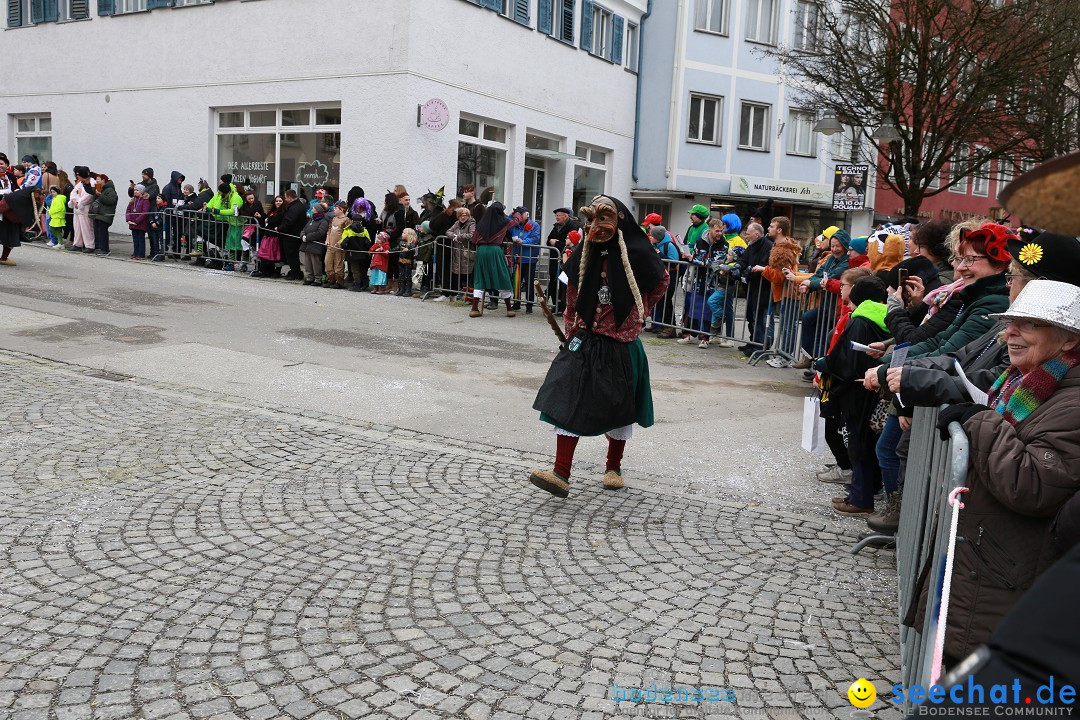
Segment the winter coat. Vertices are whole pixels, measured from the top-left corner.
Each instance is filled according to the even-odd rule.
[[[183,193],[181,183],[182,174],[177,171],[172,171],[170,181],[161,192],[161,196],[165,201],[168,208],[175,208],[178,202],[183,199]]]
[[[367,230],[362,221],[354,220],[352,223],[343,229],[340,246],[343,251],[353,254],[349,256],[354,260],[360,260],[364,259],[363,253],[369,250],[372,244],[371,238]]]
[[[92,203],[91,208],[97,212],[91,213],[91,219],[111,225],[114,219],[119,198],[112,180],[110,179],[104,184]]]
[[[316,213],[304,227],[300,234],[301,238],[300,252],[321,255],[325,253],[325,247],[330,221],[328,214],[324,213]]]
[[[935,406],[970,401],[969,397],[955,370],[954,361],[958,361],[971,382],[984,391],[988,390],[1009,365],[1007,346],[998,339],[1003,329],[1001,325],[995,324],[991,330],[954,353],[915,359],[906,362],[902,376],[900,398],[907,405]]]
[[[467,274],[473,271],[474,254],[470,246],[471,239],[475,231],[476,222],[471,216],[466,223],[456,222],[445,234],[450,238],[452,247],[451,262],[451,273],[456,274]]]
[[[767,237],[761,237],[755,242],[748,244],[747,249],[735,261],[732,274],[744,280],[748,285],[747,301],[752,303],[756,299],[758,306],[763,307],[768,303],[769,298],[768,285],[762,274],[750,272],[751,268],[760,265],[767,265],[773,246],[772,240]]]
[[[372,254],[371,264],[370,265],[371,269],[377,269],[386,272],[389,266],[389,254],[390,246],[388,242],[384,240],[376,240],[371,248]]]
[[[1014,428],[1001,414],[988,409],[973,416],[963,425],[970,441],[969,472],[966,485],[971,491],[963,497],[964,509],[960,512],[945,649],[946,653],[962,659],[987,640],[1005,615],[1056,557],[1050,531],[1055,516],[1080,489],[1080,476],[1075,471],[1080,461],[1080,371],[1080,365],[1069,370],[1050,398]],[[919,610],[914,619],[918,627],[925,612],[931,583],[928,578],[921,578]]]
[[[277,229],[280,234],[288,240],[294,240],[300,236],[307,222],[306,207],[301,201],[297,199],[283,205],[277,214],[280,218]]]
[[[404,207],[400,206],[392,213],[383,212],[380,216],[380,224],[383,230],[388,233],[390,246],[392,248],[396,248],[400,242],[401,235],[406,226],[406,216]]]
[[[520,260],[520,264],[535,264],[539,256],[538,248],[541,237],[540,224],[531,218],[523,224],[515,227],[510,231],[510,237],[521,242],[512,244],[511,257],[515,263]]]
[[[149,230],[150,218],[150,205],[148,200],[144,197],[138,197],[129,201],[126,211],[125,216],[129,229],[145,231]]]
[[[63,228],[66,224],[66,197],[61,194],[54,196],[49,206],[49,226],[53,228]]]
[[[952,298],[939,308],[934,315],[926,319],[925,306],[910,309],[900,308],[890,310],[886,318],[886,323],[897,343],[909,342],[915,345],[948,329],[965,303],[956,293]],[[919,323],[915,322],[915,317],[919,317]]]
[[[557,248],[560,255],[565,248],[569,233],[574,230],[580,230],[580,224],[575,217],[569,217],[565,223],[561,225],[554,225],[546,238],[549,246]]]
[[[160,187],[155,178],[151,176],[151,180],[138,183],[144,185],[146,191],[149,195],[149,200],[152,207],[156,207],[157,199],[161,193]],[[128,196],[133,197],[135,187],[129,186],[128,191]]]
[[[867,300],[860,304],[848,318],[843,331],[825,357],[815,361],[814,369],[822,374],[821,413],[827,417],[846,417],[862,425],[868,422],[879,395],[864,388],[862,379],[866,371],[876,362],[865,353],[852,349],[851,341],[866,345],[887,340],[889,335],[884,322],[885,304]]]
[[[846,253],[839,258],[829,253],[826,258],[823,264],[819,266],[809,280],[811,290],[818,290],[822,288],[824,282],[828,279],[835,279],[840,277],[849,267],[848,257]]]
[[[246,220],[238,215],[239,208],[244,204],[240,194],[232,190],[227,197],[223,197],[220,193],[215,194],[207,204],[207,210],[212,215],[218,218],[226,219],[229,225],[241,225],[246,224]],[[153,204],[153,197],[151,201]]]

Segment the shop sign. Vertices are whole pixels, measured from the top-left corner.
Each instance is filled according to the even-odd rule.
[[[816,204],[827,203],[830,195],[830,189],[828,185],[817,183],[779,179],[758,178],[734,175],[731,180],[730,194],[735,195],[777,199]]]

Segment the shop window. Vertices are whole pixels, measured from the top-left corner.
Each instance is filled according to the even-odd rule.
[[[572,201],[572,207],[576,208],[590,205],[594,197],[606,192],[607,162],[611,151],[579,143],[575,154],[579,159],[575,165]]]
[[[502,201],[505,196],[506,148],[507,128],[494,123],[477,119],[460,118],[459,123],[459,133],[457,175],[457,187],[460,188],[467,184],[475,185],[479,196],[488,187],[494,188],[494,198]]]

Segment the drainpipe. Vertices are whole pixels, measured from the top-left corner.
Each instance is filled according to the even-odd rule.
[[[642,60],[644,52],[644,41],[646,22],[652,14],[653,0],[648,0],[646,13],[641,17],[639,24],[639,54],[637,68],[635,107],[634,141],[633,148],[632,179],[635,184],[638,180],[639,139],[641,116],[642,70]]]
[[[666,189],[672,189],[670,180],[672,173],[672,165],[676,160],[679,144],[679,134],[676,129],[678,125],[678,109],[680,100],[682,83],[681,73],[683,68],[685,48],[685,24],[686,0],[679,0],[679,4],[677,16],[676,37],[671,88],[671,100],[669,114],[669,140],[667,164],[665,169]]]

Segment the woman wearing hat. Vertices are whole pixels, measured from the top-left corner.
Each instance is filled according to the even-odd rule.
[[[957,542],[945,650],[948,661],[954,664],[987,640],[1001,619],[1053,560],[1050,529],[1055,514],[1080,488],[1080,478],[1074,470],[1080,465],[1080,311],[1080,286],[1051,280],[1036,280],[1029,282],[1012,306],[996,317],[1005,327],[1004,333],[1010,364],[990,389],[988,406],[962,402],[943,410],[938,421],[944,435],[950,422],[961,422],[970,440],[969,493],[963,498],[964,508],[960,513]],[[919,616],[924,613],[930,583],[923,583]]]

